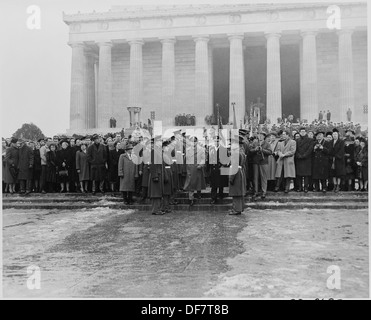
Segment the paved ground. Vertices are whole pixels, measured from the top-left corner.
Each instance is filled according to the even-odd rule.
[[[13,209],[3,210],[3,251],[4,272],[3,285],[4,297],[162,297],[183,297],[320,298],[365,298],[369,297],[368,210],[305,210],[292,211],[246,210],[242,216],[229,216],[223,213],[204,213],[178,212],[162,216],[153,216],[145,212],[122,211],[104,208],[77,211],[43,210],[29,210],[22,212]],[[27,268],[30,264],[41,268],[41,290],[27,290]],[[330,265],[338,265],[341,270],[341,290],[329,290],[326,285],[329,276],[326,272]]]

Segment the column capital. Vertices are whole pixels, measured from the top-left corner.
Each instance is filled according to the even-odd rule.
[[[171,43],[171,44],[176,42],[176,41],[175,37],[163,37],[159,38],[159,39],[162,44],[167,43]]]
[[[342,29],[337,31],[337,34],[340,35],[348,34],[352,35],[354,31],[354,29],[352,28],[342,28]]]
[[[244,34],[242,33],[237,33],[235,34],[227,34],[229,42],[230,41],[234,39],[236,39],[243,40],[244,38]]]
[[[200,41],[207,42],[210,40],[209,37],[209,35],[195,35],[197,36],[192,36],[194,41],[196,42]]]
[[[108,46],[112,47],[113,45],[114,44],[110,41],[98,41],[100,42],[96,42],[96,43],[99,48],[104,46]]]
[[[142,45],[144,44],[144,40],[142,39],[137,38],[135,39],[129,39],[126,41],[130,44],[129,45],[137,44]]]
[[[280,39],[282,35],[280,32],[265,32],[265,38],[268,39],[272,38],[276,38]]]
[[[75,48],[80,47],[85,48],[85,46],[83,42],[68,42],[68,44],[71,48]]]
[[[314,29],[309,29],[311,30],[307,29],[309,30],[301,30],[300,34],[301,34],[302,37],[309,36],[316,36],[318,34],[318,30]]]

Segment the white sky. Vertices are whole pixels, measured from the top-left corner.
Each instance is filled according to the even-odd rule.
[[[1,131],[2,137],[10,137],[24,123],[33,122],[48,136],[58,133],[64,133],[69,126],[71,48],[67,45],[68,39],[68,28],[62,20],[62,12],[70,13],[98,11],[106,11],[113,5],[144,5],[213,3],[218,4],[226,3],[230,4],[252,2],[247,0],[222,1],[168,0],[138,0],[134,1],[110,0],[0,0],[0,36],[1,42],[0,49],[0,87]],[[28,30],[26,23],[28,16],[26,11],[29,5],[38,5],[41,10],[41,30]],[[283,1],[271,0],[266,2],[294,2],[289,0]],[[321,2],[320,1],[296,1],[295,2]]]

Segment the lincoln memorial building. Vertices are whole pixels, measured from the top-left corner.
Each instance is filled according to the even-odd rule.
[[[147,123],[149,119],[162,121],[164,127],[175,126],[177,114],[195,115],[195,127],[206,127],[205,117],[219,113],[224,124],[232,122],[234,118],[232,103],[234,107],[238,128],[259,98],[262,117],[274,123],[285,115],[311,122],[318,117],[320,111],[330,111],[334,122],[347,121],[347,113],[350,107],[352,114],[352,121],[367,126],[368,85],[367,72],[367,7],[365,3],[340,3],[338,7],[323,3],[293,4],[268,4],[121,7],[117,6],[106,12],[63,14],[64,21],[69,27],[69,44],[72,53],[70,119],[69,133],[80,133],[94,131],[109,131],[111,119],[115,119],[117,128],[127,128],[139,122]]]

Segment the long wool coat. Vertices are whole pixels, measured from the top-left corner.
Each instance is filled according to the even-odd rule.
[[[136,156],[135,155],[131,155],[131,156],[127,153],[123,154],[121,154],[119,159],[118,166],[118,174],[120,178],[120,188],[119,190],[123,192],[134,192],[135,190],[135,181],[137,177],[138,179],[138,165],[136,165],[134,160],[132,159]]]
[[[90,179],[90,171],[89,164],[87,161],[87,156],[86,152],[80,151],[79,150],[76,154],[76,170],[80,170],[79,177],[79,181],[89,181]]]
[[[295,166],[296,174],[298,176],[311,176],[312,174],[312,156],[314,145],[314,144],[313,140],[306,136],[304,137],[305,138],[301,137],[296,141]]]
[[[364,149],[359,148],[357,151],[357,153],[355,155],[355,161],[361,163],[361,167],[358,167],[357,172],[357,178],[365,180],[365,181],[368,180],[368,152],[367,148],[362,148]]]
[[[267,179],[268,181],[277,179],[276,178],[275,174],[276,172],[276,167],[277,165],[275,157],[273,155],[269,155],[268,158],[268,164]],[[273,154],[276,150],[276,148],[279,140],[277,139],[276,139],[270,143],[270,148]]]
[[[50,151],[46,153],[47,166],[46,175],[46,181],[50,183],[56,183],[57,181],[57,175],[56,177],[57,169],[57,156],[55,151]]]
[[[33,150],[25,144],[19,149],[19,161],[18,165],[19,171],[18,176],[18,180],[31,180],[33,177],[33,167],[34,163]]]
[[[318,148],[314,149],[313,158],[313,170],[312,175],[313,179],[317,179],[322,180],[327,179],[329,175],[329,154],[331,146],[329,142],[328,142],[323,139],[320,143],[323,146],[323,150]],[[317,142],[314,146],[318,144],[320,144]]]
[[[285,141],[280,141],[277,145],[276,152],[282,152],[284,156],[283,158],[278,158],[277,162],[276,173],[276,178],[277,178],[281,177],[282,171],[283,168],[284,170],[284,178],[295,178],[296,176],[294,157],[296,150],[296,142],[291,139],[290,138],[285,146]]]
[[[162,198],[163,194],[163,173],[164,167],[163,169],[162,154],[162,149],[160,148],[154,147],[154,148],[151,152],[151,164],[149,165],[150,169],[150,173],[148,183],[148,197],[152,199],[157,198]]]
[[[12,175],[11,176],[10,169],[12,166],[16,169],[18,169],[19,155],[19,149],[15,147],[12,146],[6,149],[6,153],[4,161],[5,161],[5,167],[4,178],[4,182],[9,184],[13,184],[17,182],[17,178],[16,180]]]
[[[92,144],[92,145],[88,147],[87,152],[87,160],[91,166],[91,180],[96,181],[101,181],[105,180],[106,170],[105,163],[106,165],[107,159],[107,154],[106,147],[99,143],[97,147],[95,143]]]
[[[229,196],[236,197],[241,197],[245,195],[246,193],[246,179],[245,172],[243,169],[243,165],[246,161],[246,157],[243,151],[243,149],[239,148],[241,149],[236,149],[231,151],[235,153],[239,152],[238,153],[239,161],[239,165],[236,173],[236,168],[234,168],[232,163],[231,169],[230,167],[231,174],[229,177]],[[232,156],[233,158],[233,153]]]
[[[345,144],[343,140],[338,139],[334,145],[334,141],[331,142],[330,157],[331,157],[330,162],[330,163],[335,165],[335,169],[330,171],[332,176],[340,178],[346,175],[345,162],[344,158],[345,156]]]
[[[200,191],[206,189],[205,175],[204,171],[205,163],[205,154],[203,150],[198,146],[197,150],[194,148],[188,148],[186,154],[187,174],[185,183],[184,190],[189,191]],[[193,164],[191,163],[193,159]]]
[[[121,153],[115,149],[112,149],[108,151],[108,181],[114,183],[112,182],[117,182],[118,178],[118,164]]]

